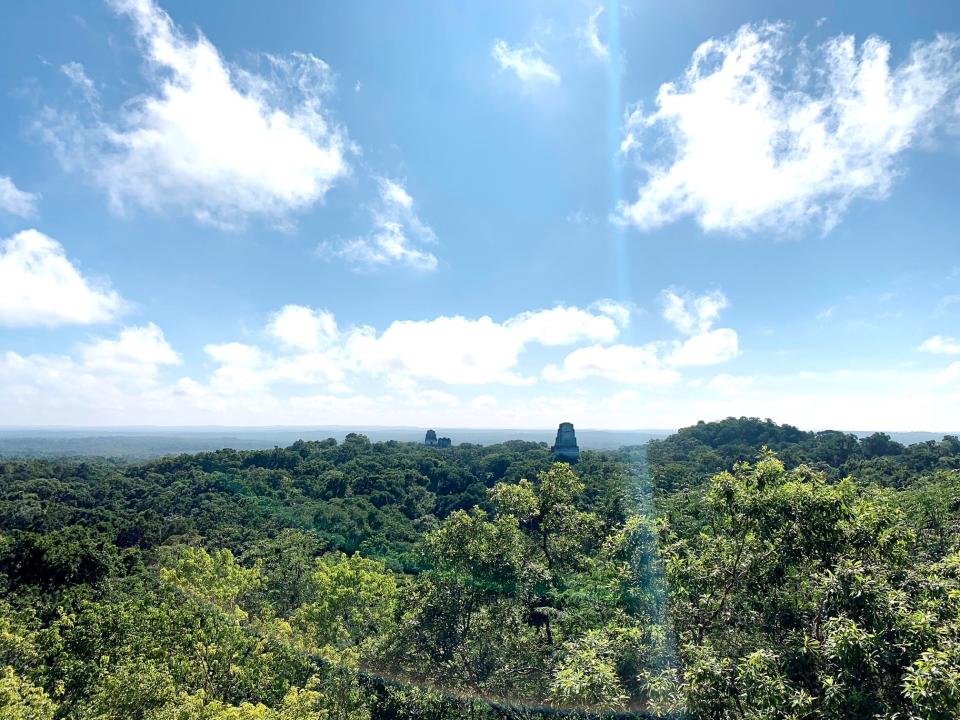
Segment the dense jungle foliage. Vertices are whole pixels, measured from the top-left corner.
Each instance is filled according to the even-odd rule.
[[[697,718],[954,718],[960,716],[960,441],[956,438],[904,446],[879,433],[863,439],[837,432],[812,433],[743,417],[693,426],[663,440],[617,451],[584,452],[575,466],[554,462],[544,444],[461,445],[440,450],[407,443],[372,443],[362,435],[263,451],[217,451],[129,465],[98,461],[0,460],[0,719],[279,720],[389,718],[521,717],[558,714],[557,707],[593,717],[609,710]]]

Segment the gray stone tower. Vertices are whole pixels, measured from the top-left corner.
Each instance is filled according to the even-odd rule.
[[[570,462],[576,462],[579,458],[579,448],[577,444],[574,427],[572,423],[568,422],[564,422],[559,425],[555,443],[552,449],[555,459]]]
[[[426,433],[424,443],[426,446],[436,447],[438,443],[437,433],[433,429],[429,429]]]

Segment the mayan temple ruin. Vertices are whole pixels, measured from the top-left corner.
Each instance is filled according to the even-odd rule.
[[[452,446],[452,440],[448,437],[438,437],[436,433],[433,429],[429,429],[426,433],[424,443],[427,447],[448,448]]]
[[[559,425],[554,446],[551,448],[556,459],[571,462],[576,462],[579,458],[579,448],[577,444],[574,427],[572,423],[568,422],[564,422]]]

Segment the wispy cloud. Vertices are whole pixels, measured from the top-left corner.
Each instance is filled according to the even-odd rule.
[[[939,311],[945,311],[955,305],[960,305],[960,294],[947,294],[940,299],[937,306]]]
[[[587,46],[594,56],[600,59],[605,60],[609,58],[609,47],[603,43],[599,35],[599,22],[600,18],[605,11],[605,7],[601,4],[589,17],[583,32],[584,39]]]
[[[386,178],[378,178],[379,192],[378,201],[371,210],[373,229],[366,235],[341,242],[325,241],[319,245],[317,254],[342,258],[359,271],[391,266],[402,266],[427,273],[438,267],[438,258],[423,247],[437,243],[436,235],[431,227],[422,221],[414,208],[414,201],[403,185],[397,181]]]
[[[783,230],[817,221],[827,229],[838,221],[856,197],[882,197],[888,192],[898,172],[897,159],[935,125],[954,112],[951,101],[960,86],[959,41],[947,35],[914,45],[904,62],[891,68],[889,43],[872,36],[859,45],[852,36],[836,36],[814,51],[790,44],[783,24],[746,25],[732,36],[707,40],[696,49],[683,76],[660,87],[654,112],[646,113],[640,107],[631,112],[626,123],[623,151],[637,153],[648,177],[640,185],[636,201],[620,206],[620,217],[641,229],[652,229],[690,214],[707,231]],[[658,152],[663,146],[669,150],[665,157]]]
[[[555,68],[544,59],[541,49],[537,45],[511,47],[503,40],[495,40],[490,53],[501,69],[512,72],[525,86],[530,87],[543,84],[559,85],[561,77]]]
[[[91,105],[96,105],[99,100],[99,92],[94,82],[87,74],[83,65],[77,61],[73,61],[60,66],[61,71],[74,85]]]
[[[23,217],[28,217],[36,213],[37,203],[41,195],[21,190],[15,185],[11,178],[4,176],[0,176],[0,211]]]

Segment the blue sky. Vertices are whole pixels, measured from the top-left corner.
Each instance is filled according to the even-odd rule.
[[[819,429],[960,430],[960,204],[960,39],[960,11],[953,3],[450,3],[56,2],[40,0],[8,9],[0,59],[0,425],[190,425],[343,424],[546,427],[565,419],[587,428],[662,428],[745,413]]]

